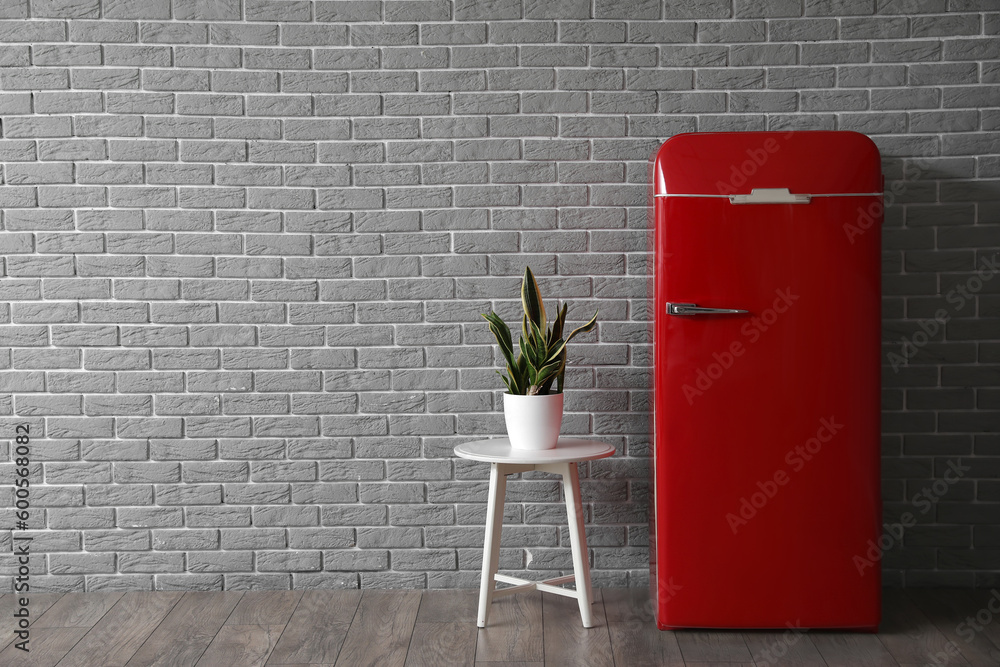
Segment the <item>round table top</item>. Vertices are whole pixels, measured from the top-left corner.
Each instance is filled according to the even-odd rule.
[[[591,460],[609,457],[615,453],[615,448],[603,442],[576,438],[560,437],[556,448],[545,450],[511,449],[509,438],[506,437],[476,441],[455,446],[455,454],[463,458],[494,463],[523,464],[564,463]]]

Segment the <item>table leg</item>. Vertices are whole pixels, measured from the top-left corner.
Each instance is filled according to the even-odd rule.
[[[496,463],[491,463],[491,471],[483,559],[480,598],[477,624],[480,628],[485,627],[487,620],[495,586],[494,576],[498,570],[499,553],[503,520],[506,479],[505,465]]]
[[[568,518],[568,525],[572,550],[576,589],[583,626],[589,628],[594,626],[591,608],[593,596],[591,586],[589,563],[579,482],[577,462],[566,463],[566,469],[563,475],[563,481]]]

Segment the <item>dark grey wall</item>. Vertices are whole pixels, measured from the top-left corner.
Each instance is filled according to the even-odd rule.
[[[911,511],[918,520],[883,559],[889,584],[995,585],[1000,553],[1000,282],[993,269],[974,277],[998,251],[1000,23],[995,2],[968,0],[759,1],[483,0],[396,2],[268,2],[219,0],[4,0],[0,5],[0,139],[3,277],[0,283],[0,403],[4,439],[22,422],[32,426],[31,505],[35,585],[40,589],[473,586],[478,584],[487,468],[452,459],[454,444],[503,432],[492,342],[479,314],[494,308],[511,315],[524,262],[533,267],[548,298],[570,299],[576,320],[600,308],[600,328],[574,347],[564,433],[595,435],[619,447],[618,457],[590,465],[583,485],[596,584],[641,586],[647,578],[647,395],[645,159],[673,133],[710,130],[847,129],[870,133],[883,152],[891,197],[885,228],[885,351],[909,358],[884,372],[886,521]],[[554,572],[572,566],[556,481],[540,477],[510,483],[502,568]],[[4,527],[13,525],[13,492],[3,486]],[[966,466],[955,485],[942,481],[950,463]],[[14,478],[13,462],[1,466],[5,486]],[[949,321],[931,324],[939,308]]]

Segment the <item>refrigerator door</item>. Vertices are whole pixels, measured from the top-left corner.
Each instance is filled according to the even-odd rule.
[[[880,617],[880,398],[880,257],[881,181],[878,151],[865,136],[846,132],[684,134],[664,144],[656,159],[655,241],[653,577],[659,627],[772,628],[876,628]]]

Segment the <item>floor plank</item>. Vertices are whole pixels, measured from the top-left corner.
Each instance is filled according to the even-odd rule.
[[[29,628],[33,628],[35,621],[39,618],[62,597],[65,593],[43,593],[39,594],[7,594],[0,598],[0,619],[12,619],[15,612],[20,604],[20,599],[26,597],[28,601],[29,621]],[[14,642],[13,625],[10,625],[11,633],[3,632],[0,636],[0,652]]]
[[[362,596],[361,590],[310,590],[303,593],[276,646],[268,659],[267,665],[290,664],[335,664]]]
[[[595,600],[591,609],[595,626],[589,629],[583,627],[577,599],[550,594],[542,594],[544,661],[547,667],[614,667],[611,642],[600,589],[594,591]]]
[[[513,594],[500,598],[493,602],[486,627],[478,630],[478,639],[476,656],[477,662],[544,662],[544,650],[542,628],[542,606],[541,593],[536,591]]]
[[[420,591],[364,591],[359,605],[336,663],[337,667],[400,667],[404,665],[407,649],[416,618],[421,596]]]
[[[67,593],[62,595],[30,625],[29,646],[30,651],[26,653],[17,649],[13,642],[0,654],[0,665],[56,665],[73,647],[105,614],[122,596],[124,592],[104,592],[100,593]]]
[[[477,629],[474,623],[468,620],[464,622],[432,623],[416,623],[414,628],[406,658],[405,667],[473,667],[475,660],[477,637]]]
[[[683,630],[674,632],[685,663],[738,662],[753,663],[752,657],[742,633],[736,631],[720,630],[705,631],[691,630]]]
[[[186,592],[127,664],[130,667],[168,667],[194,665],[209,646],[243,596],[243,592]]]
[[[235,625],[226,623],[222,627],[197,663],[197,667],[262,667],[266,662],[284,628],[284,625]]]
[[[54,667],[87,632],[88,627],[79,626],[31,629],[30,633],[29,652],[25,653],[11,644],[0,653],[0,665],[23,667]]]
[[[125,592],[117,592],[67,593],[61,596],[57,602],[38,618],[33,627],[37,629],[59,627],[82,627],[91,628],[115,605]]]
[[[633,667],[680,667],[684,662],[674,632],[660,630],[655,626],[654,609],[647,588],[637,589],[602,589],[602,595],[615,664]]]
[[[59,667],[88,667],[99,664],[103,667],[120,667],[126,664],[184,594],[178,591],[159,591],[155,592],[127,592],[119,600],[65,657]]]
[[[243,626],[256,625],[285,625],[291,616],[304,591],[291,591],[275,590],[273,591],[247,591],[224,624],[229,625],[239,625]]]
[[[882,621],[877,636],[896,661],[901,664],[923,664],[928,662],[930,656],[938,655],[947,656],[949,639],[935,627],[933,623],[914,605],[912,600],[902,590],[887,590],[883,592]],[[953,655],[947,663],[952,667],[966,667],[969,663],[959,655]]]
[[[42,615],[63,597],[66,593],[36,593],[34,594],[5,594],[0,600],[0,613],[6,617],[14,612],[15,608],[20,604],[20,598],[27,598],[29,611],[31,615],[32,619],[38,619]]]
[[[1000,592],[996,588],[989,590],[969,590],[963,591],[972,601],[975,611],[969,615],[977,619],[977,625],[983,628],[982,633],[992,641],[1000,649]]]
[[[744,638],[755,663],[759,665],[773,665],[777,667],[825,667],[826,663],[814,644],[808,632],[787,630],[783,632],[765,631],[743,632]]]
[[[1000,649],[983,632],[977,631],[965,620],[977,614],[979,607],[966,591],[950,589],[911,589],[906,591],[908,598],[914,602],[916,606],[957,649],[965,660],[974,667],[995,667],[1000,664]]]
[[[627,622],[625,623],[609,623],[609,632],[615,664],[639,667],[682,666],[684,662],[679,646],[673,632],[661,631],[654,625]]]
[[[813,643],[830,667],[895,667],[899,664],[874,634],[838,632],[817,632],[812,635]]]
[[[477,619],[479,590],[460,589],[458,590],[427,590],[422,592],[421,601],[416,623],[440,623],[461,622]]]
[[[649,591],[645,588],[617,588],[613,589],[601,589],[605,612],[608,623],[640,622],[654,624],[655,620],[655,610],[652,602],[649,597]]]

